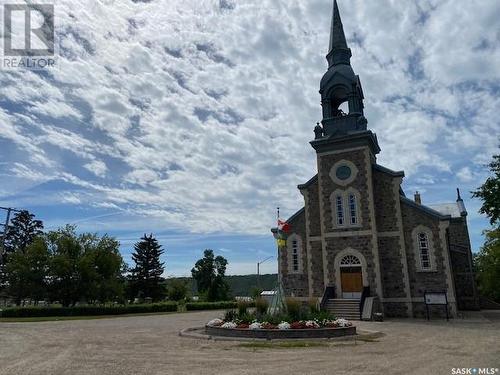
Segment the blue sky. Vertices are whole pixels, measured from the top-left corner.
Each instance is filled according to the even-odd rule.
[[[255,262],[276,253],[269,229],[275,222],[275,207],[279,205],[284,216],[290,216],[304,204],[296,186],[316,174],[314,151],[309,145],[315,123],[321,119],[319,81],[325,71],[331,8],[331,0],[255,0],[81,1],[59,0],[56,5],[57,67],[49,72],[0,71],[0,205],[29,209],[45,222],[47,230],[72,222],[81,230],[112,234],[121,241],[124,258],[129,261],[132,245],[144,232],[157,234],[166,251],[167,275],[187,275],[205,248],[212,248],[230,261],[230,274],[255,273]],[[382,150],[377,162],[390,168],[407,172],[403,187],[409,197],[418,189],[425,204],[455,201],[455,188],[460,186],[469,212],[470,231],[474,249],[479,249],[488,221],[477,213],[480,202],[470,199],[470,194],[487,176],[485,165],[498,150],[500,94],[500,41],[499,24],[500,4],[497,0],[338,1],[353,57],[352,64],[363,84],[368,125],[377,134]],[[276,272],[276,263],[271,261],[262,266],[262,272]]]

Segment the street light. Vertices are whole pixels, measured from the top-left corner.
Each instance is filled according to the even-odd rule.
[[[260,265],[272,258],[274,257],[272,256],[270,256],[265,259],[259,262],[257,262],[257,286],[259,290],[260,288]]]

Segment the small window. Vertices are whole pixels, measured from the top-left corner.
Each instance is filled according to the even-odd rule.
[[[421,268],[424,270],[431,270],[430,256],[429,241],[426,233],[419,233],[417,238],[420,252],[420,260]]]
[[[336,198],[336,206],[337,220],[337,224],[340,225],[344,225],[344,213],[343,200],[341,195],[338,195]]]
[[[292,263],[293,271],[298,271],[299,269],[298,249],[298,244],[297,240],[293,240],[292,243]]]
[[[357,224],[358,220],[357,215],[357,207],[356,196],[353,194],[349,194],[349,198],[348,196],[349,202],[350,222],[352,224]]]

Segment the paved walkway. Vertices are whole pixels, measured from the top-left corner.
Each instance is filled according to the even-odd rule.
[[[381,323],[371,322],[361,322],[357,325],[362,329],[381,331],[387,335],[372,342],[359,341],[333,342],[326,347],[254,349],[241,347],[239,342],[217,342],[180,337],[178,333],[181,329],[202,325],[220,312],[198,312],[192,313],[92,320],[26,323],[0,323],[0,374],[46,375],[71,374],[99,375],[150,374],[342,374],[451,374],[453,368],[485,367],[500,368],[500,312],[472,313],[465,318],[451,321],[395,320]]]

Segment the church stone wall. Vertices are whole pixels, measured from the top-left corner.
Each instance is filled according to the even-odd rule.
[[[319,160],[318,164],[321,184],[321,198],[323,209],[323,213],[324,227],[327,233],[334,231],[339,232],[343,231],[364,230],[371,229],[370,207],[368,199],[368,176],[366,155],[362,149],[333,154],[319,155]],[[338,189],[344,190],[350,187],[356,189],[360,194],[360,205],[361,227],[333,228],[333,215],[330,198],[332,193]],[[352,162],[358,170],[357,176],[353,182],[346,186],[341,186],[333,182],[330,176],[330,172],[335,163],[342,160],[346,160]]]
[[[444,251],[449,251],[443,245],[440,240],[440,230],[439,226],[440,220],[432,215],[428,214],[416,207],[411,206],[402,201],[401,205],[404,228],[405,244],[407,252],[409,277],[414,316],[419,317],[425,316],[425,305],[423,301],[425,291],[432,291],[447,290],[451,295],[453,290],[453,286],[447,284],[447,265],[445,265]],[[419,249],[415,247],[412,231],[419,225],[425,226],[431,230],[432,236],[430,240],[433,246],[431,250],[434,258],[436,269],[432,271],[419,271],[418,267],[419,257]]]
[[[384,172],[373,168],[373,181],[375,214],[378,236],[378,250],[379,254],[382,289],[384,299],[397,298],[399,299],[407,297],[405,286],[405,276],[403,265],[406,259],[402,259],[403,253],[401,248],[400,233],[400,227],[398,224],[398,219],[399,213],[396,199],[399,199],[399,191],[395,192],[395,184],[400,184],[394,177]],[[384,302],[383,306],[385,315],[389,317],[408,317],[408,304],[405,302]]]
[[[310,241],[309,249],[311,253],[311,266],[310,270],[312,271],[310,279],[312,283],[312,295],[315,297],[319,297],[323,296],[324,291],[325,287],[324,285],[323,264],[322,247],[322,243],[320,240]]]
[[[456,218],[451,221],[449,229],[449,240],[450,254],[454,278],[455,288],[458,308],[464,310],[475,310],[479,309],[479,302],[473,274],[471,272],[472,265],[470,264],[471,260],[471,252],[469,236],[465,218]]]
[[[376,284],[375,279],[375,266],[372,253],[372,235],[366,236],[354,236],[346,237],[326,238],[326,244],[328,279],[330,285],[336,285],[336,276],[340,277],[340,275],[335,275],[335,256],[343,250],[349,248],[359,251],[365,259],[367,264],[367,277],[368,283],[372,286]],[[342,298],[338,294],[340,291],[336,290],[337,298]]]
[[[309,186],[308,186],[306,191],[307,197],[307,204],[306,209],[308,214],[309,226],[309,236],[313,237],[317,236],[321,236],[321,231],[320,216],[319,212],[320,210],[319,201],[318,182],[317,180]]]
[[[380,263],[382,279],[383,293],[384,298],[402,298],[406,297],[403,268],[400,256],[399,241],[399,236],[397,237],[378,237]]]
[[[290,221],[289,222],[292,228],[290,235],[296,234],[301,237],[302,246],[300,256],[301,265],[299,268],[301,272],[299,273],[291,273],[289,270],[289,263],[292,259],[288,259],[288,249],[284,248],[280,249],[280,266],[284,291],[286,296],[304,297],[308,297],[309,293],[308,280],[308,276],[307,272],[308,270],[307,247],[305,213],[303,212]]]
[[[373,176],[373,180],[375,211],[375,215],[378,232],[390,232],[399,230],[397,223],[396,198],[394,194],[394,178],[386,173],[374,170]]]

